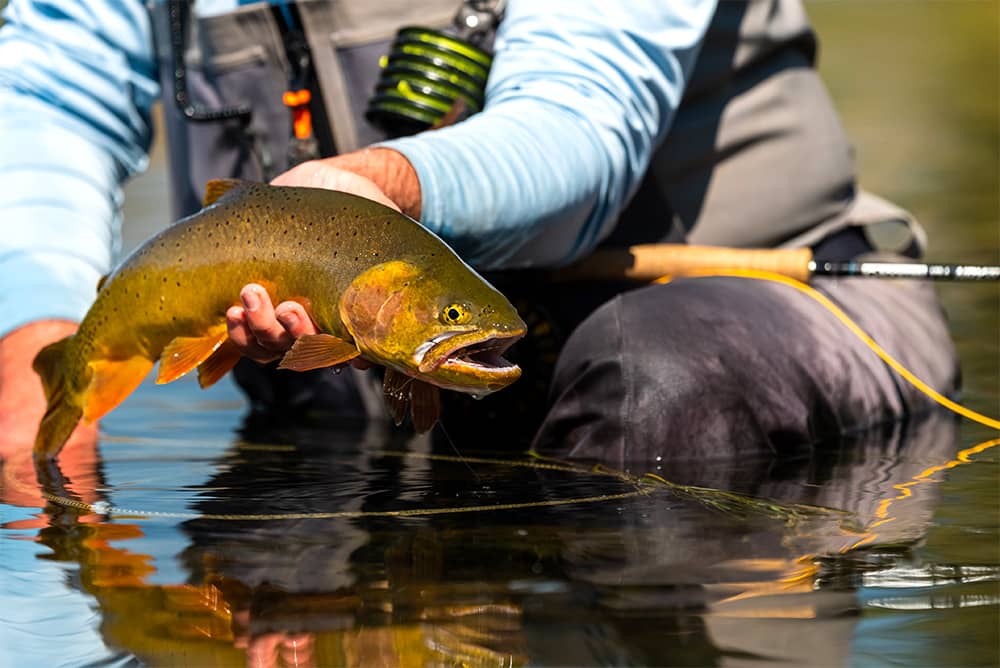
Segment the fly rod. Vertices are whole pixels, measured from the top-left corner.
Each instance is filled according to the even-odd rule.
[[[621,249],[599,249],[583,260],[558,271],[556,275],[561,280],[630,280],[649,282],[667,275],[677,277],[726,270],[755,270],[772,272],[807,282],[814,276],[826,276],[917,279],[956,281],[1000,281],[1000,266],[953,264],[934,264],[914,262],[842,261],[815,261],[810,248],[788,249],[746,249],[678,244],[643,244]]]

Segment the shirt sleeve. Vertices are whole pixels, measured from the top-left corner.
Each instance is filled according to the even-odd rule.
[[[654,151],[669,128],[716,5],[715,0],[634,0],[628,3],[599,0],[512,0],[499,30],[484,111],[455,126],[383,143],[405,155],[417,171],[423,199],[422,222],[456,248],[469,262],[483,269],[561,265],[583,256],[609,234],[618,215],[638,187]]]
[[[0,29],[0,266],[0,337],[26,323],[49,318],[79,320],[94,299],[98,278],[108,271],[119,241],[121,185],[126,178],[145,168],[151,135],[150,108],[159,93],[149,15],[139,0],[12,0],[4,13],[5,24]]]

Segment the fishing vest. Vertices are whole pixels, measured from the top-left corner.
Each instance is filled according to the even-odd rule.
[[[922,246],[923,236],[908,213],[857,189],[851,148],[815,67],[817,41],[800,0],[721,0],[718,5],[669,133],[655,152],[644,180],[604,244],[619,246],[667,241],[750,247],[809,246],[852,224],[882,230],[875,246],[895,250]],[[264,181],[287,168],[293,117],[282,101],[292,66],[287,33],[276,8],[263,1],[219,16],[189,17],[183,44],[178,42],[167,5],[158,0],[150,4],[165,103],[163,107],[169,150],[175,215],[186,215],[200,208],[205,181],[223,176]],[[398,29],[407,24],[441,29],[452,21],[460,0],[298,0],[296,6],[313,67],[314,126],[322,155],[347,152],[387,137],[364,118],[364,111],[379,75],[379,63]],[[184,68],[185,93],[193,105],[209,112],[237,108],[249,109],[249,116],[189,121],[176,102],[178,63]]]

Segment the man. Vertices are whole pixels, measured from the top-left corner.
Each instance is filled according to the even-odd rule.
[[[900,417],[925,405],[862,346],[847,340],[816,304],[779,286],[728,278],[699,279],[634,290],[605,285],[586,293],[511,277],[511,271],[560,266],[585,256],[597,246],[672,241],[751,246],[812,246],[819,256],[846,258],[874,250],[862,226],[887,220],[910,224],[905,214],[857,190],[847,142],[813,66],[815,41],[799,1],[601,3],[512,1],[499,30],[484,112],[450,127],[361,149],[370,138],[356,111],[367,90],[349,91],[351,82],[374,70],[375,51],[364,51],[364,34],[404,20],[406,3],[373,7],[303,2],[282,29],[277,13],[261,3],[236,9],[219,0],[201,4],[197,39],[206,76],[187,79],[203,98],[234,106],[245,98],[264,108],[276,96],[255,100],[291,62],[281,46],[288,34],[303,31],[321,87],[343,84],[340,95],[325,93],[337,158],[309,162],[278,176],[274,183],[342,188],[392,203],[442,236],[478,269],[504,271],[500,283],[540,304],[568,339],[562,348],[534,445],[550,452],[624,460],[655,457],[668,448],[688,449],[693,457],[798,447],[827,434]],[[155,8],[152,22],[141,4],[65,2],[40,6],[14,1],[0,41],[0,145],[5,147],[0,165],[10,176],[2,207],[7,230],[0,252],[0,274],[25,286],[5,294],[0,310],[0,425],[10,449],[29,442],[44,406],[29,361],[43,344],[72,332],[113,252],[119,183],[143,167],[158,73],[167,89],[177,91],[177,29]],[[957,372],[944,321],[930,291],[915,284],[818,283],[891,350],[939,389],[953,390]],[[178,210],[189,209],[204,176],[266,175],[274,164],[276,131],[273,108],[254,112],[248,131],[234,132],[232,123],[193,123],[167,104]],[[243,308],[229,311],[231,336],[249,356],[265,362],[311,326],[304,311],[291,304],[273,306],[251,285],[242,294]],[[915,241],[897,250],[918,251]]]

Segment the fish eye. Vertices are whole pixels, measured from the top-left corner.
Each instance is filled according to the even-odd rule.
[[[467,323],[471,318],[471,311],[465,305],[456,303],[446,306],[441,313],[441,319],[445,324],[459,325]]]

